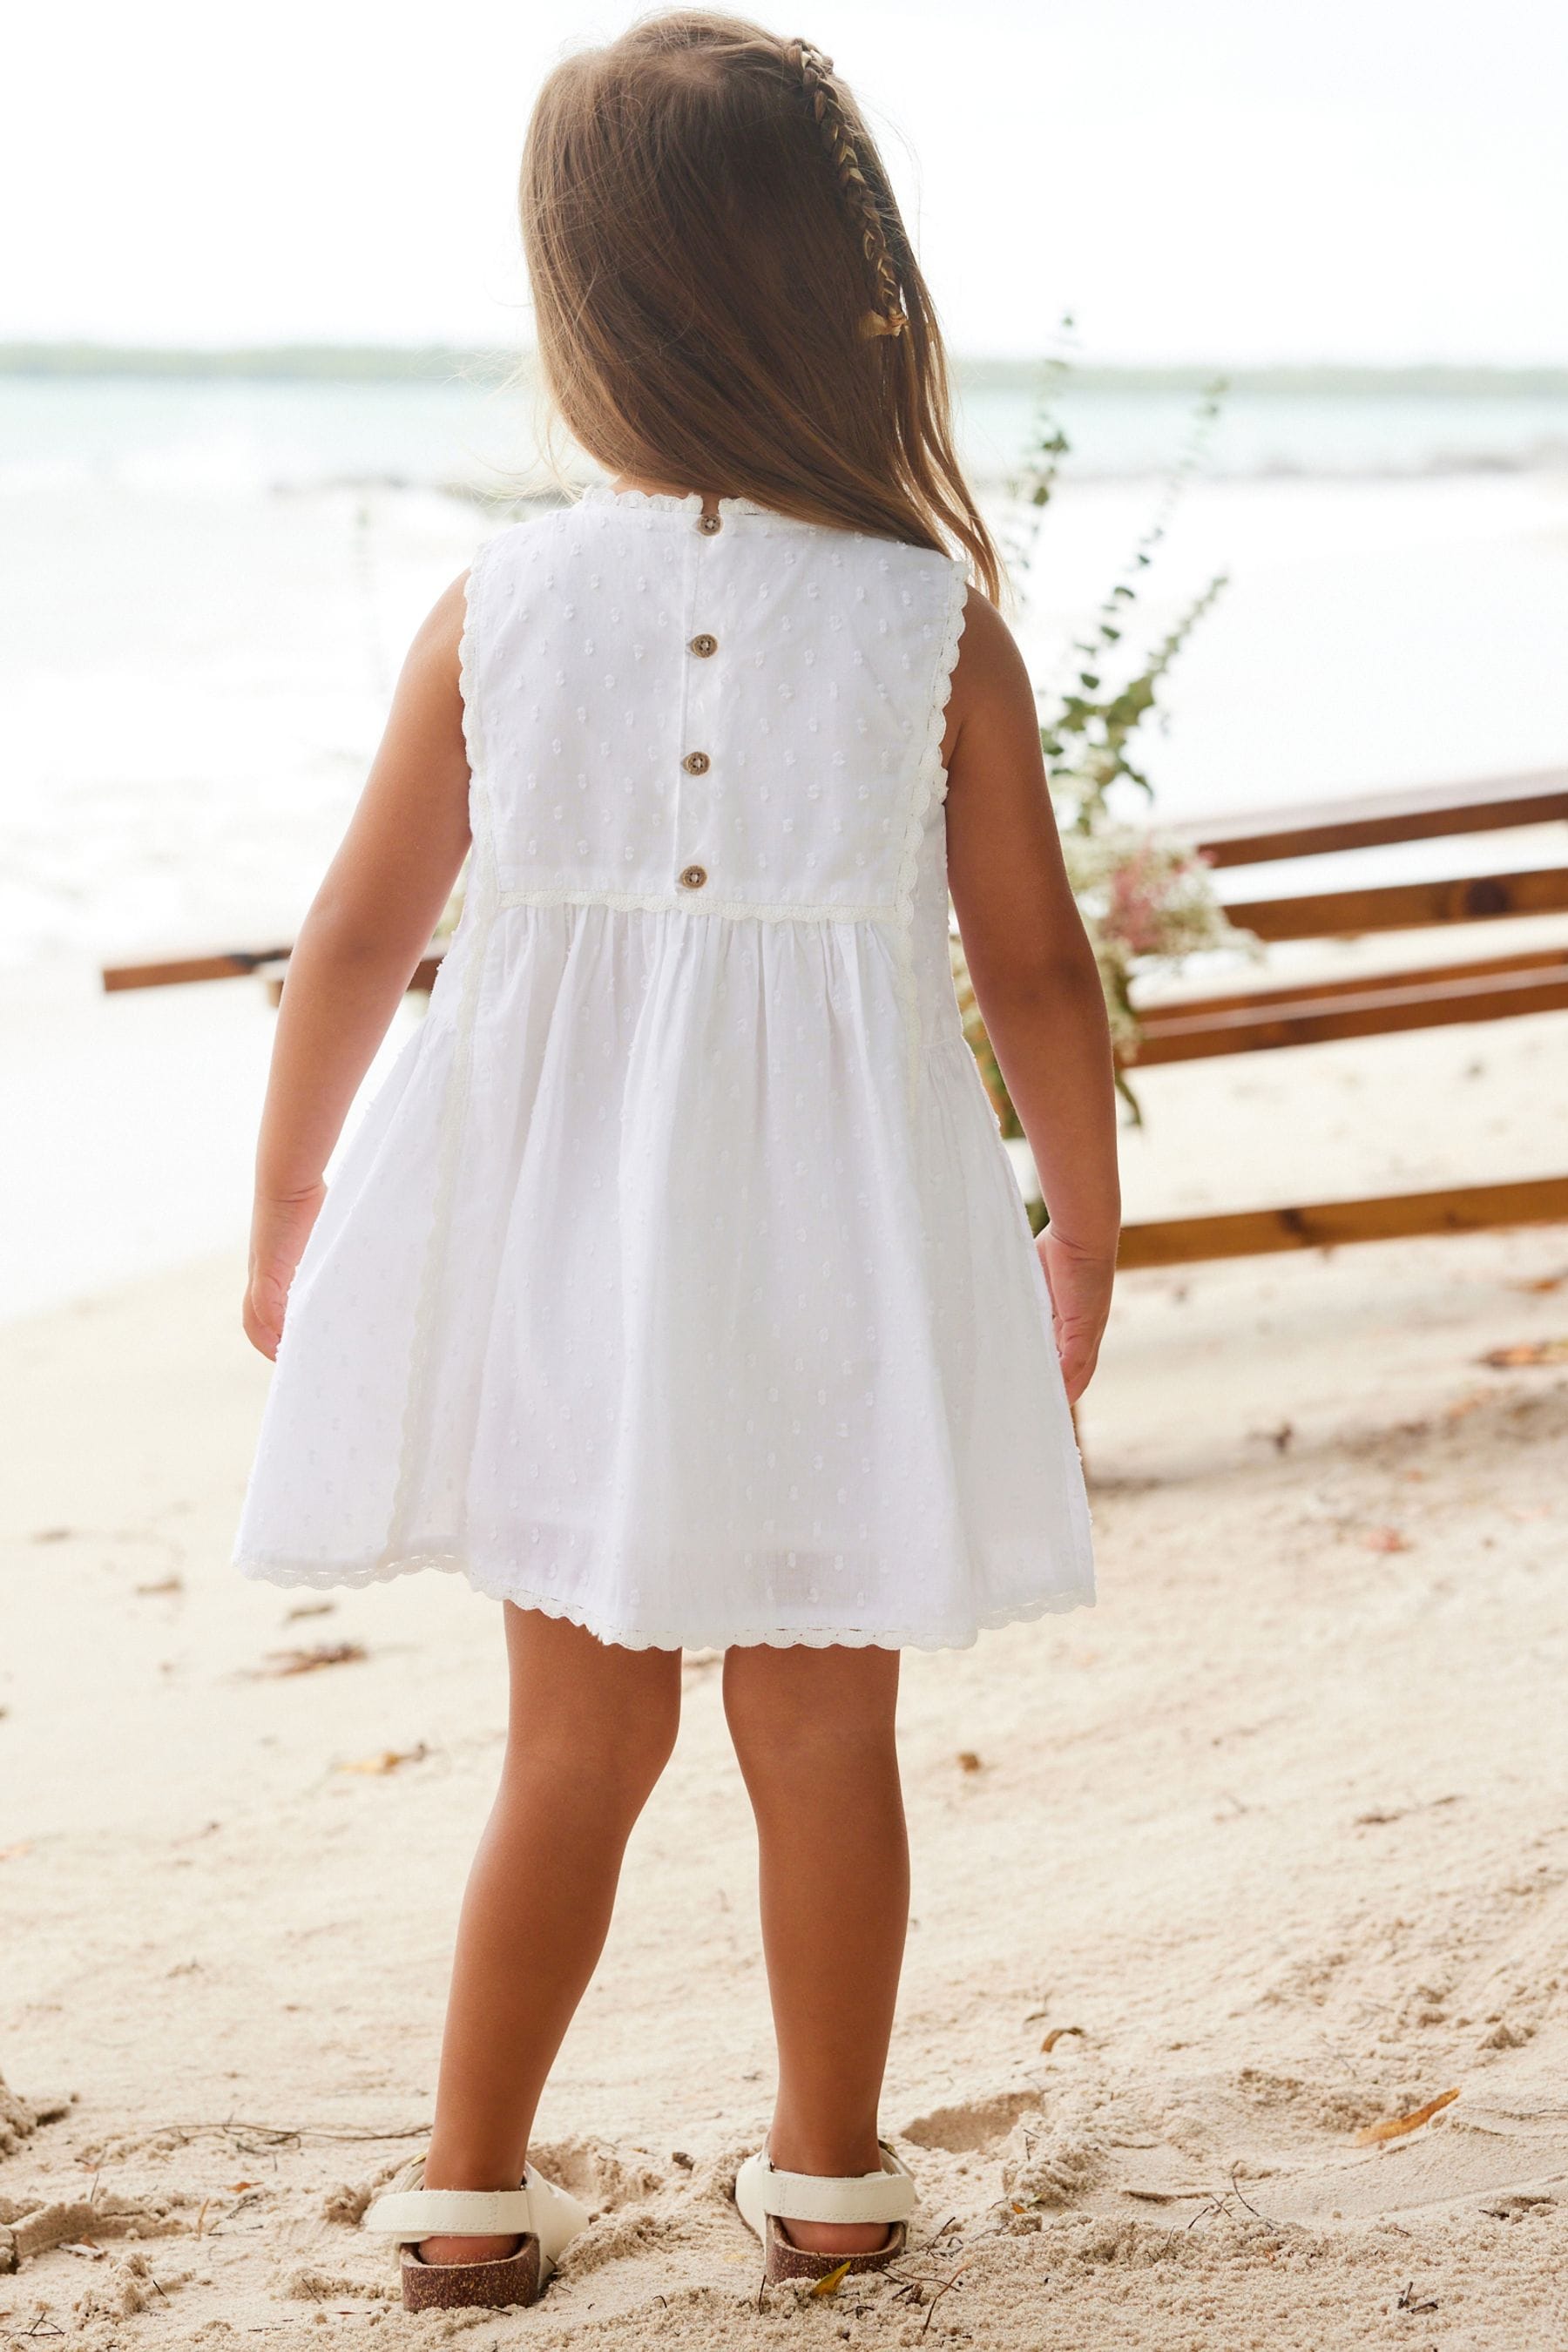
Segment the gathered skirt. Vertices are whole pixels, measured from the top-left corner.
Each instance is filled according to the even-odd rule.
[[[986,1627],[1093,1601],[1089,1510],[1038,1261],[1005,1145],[955,1017],[926,1016],[910,1081],[907,982],[890,931],[876,924],[718,920],[595,904],[504,905],[488,928],[458,931],[423,1020],[348,1142],[298,1272],[234,1550],[243,1573],[290,1585],[357,1585],[425,1566],[459,1570],[481,1591],[569,1619],[623,1646],[717,1647],[750,1643],[963,1646]]]

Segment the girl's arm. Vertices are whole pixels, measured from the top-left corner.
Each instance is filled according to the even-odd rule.
[[[972,589],[946,728],[948,873],[968,966],[981,1014],[1035,1160],[1050,1221],[1038,1246],[1053,1302],[1058,1350],[1068,1398],[1076,1402],[1091,1378],[1110,1304],[1120,1220],[1114,1085],[1108,1022],[1099,971],[1068,884],[1045,773],[1034,692],[1018,648],[994,607]]]
[[[461,866],[468,842],[468,772],[458,667],[467,578],[445,593],[422,625],[402,670],[384,737],[351,824],[308,913],[291,955],[279,1017],[258,1150],[249,1275],[243,1315],[245,1334],[269,1359],[277,1354],[289,1286],[324,1195],[323,1171],[351,1105],[429,940]]]

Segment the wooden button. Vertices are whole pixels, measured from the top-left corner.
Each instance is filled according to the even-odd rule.
[[[717,651],[718,640],[712,634],[700,633],[689,641],[688,651],[700,659],[710,656]]]
[[[692,864],[682,869],[679,877],[681,887],[689,890],[697,890],[705,886],[708,877],[706,869],[700,865]]]
[[[717,534],[722,528],[722,518],[717,514],[703,514],[698,520],[696,527],[700,534],[710,536]]]
[[[686,755],[681,763],[684,770],[690,774],[699,775],[706,773],[711,765],[710,755],[697,750]]]

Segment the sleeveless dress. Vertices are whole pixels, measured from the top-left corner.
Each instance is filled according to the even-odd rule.
[[[244,1574],[290,1585],[356,1585],[432,1566],[624,1646],[968,1645],[980,1629],[1093,1601],[1089,1515],[1042,1273],[997,1123],[962,1034],[950,969],[942,734],[965,606],[963,568],[945,554],[784,519],[754,504],[602,490],[493,538],[471,569],[461,663],[473,844],[463,911],[420,1024],[348,1142],[295,1278],[234,1554]]]

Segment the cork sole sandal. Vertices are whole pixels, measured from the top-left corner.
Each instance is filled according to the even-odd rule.
[[[404,2306],[412,2311],[464,2307],[502,2308],[533,2304],[567,2245],[588,2225],[588,2212],[577,2200],[529,2168],[519,2189],[504,2191],[434,2191],[423,2188],[424,2158],[413,2162],[367,2210],[361,2227],[393,2239],[396,2249]],[[517,2236],[521,2242],[511,2254],[472,2263],[428,2264],[418,2255],[419,2242],[434,2235]]]
[[[847,2265],[849,2275],[883,2270],[906,2251],[909,2220],[917,2200],[912,2178],[892,2151],[883,2143],[880,2171],[859,2176],[832,2177],[791,2173],[775,2168],[764,2150],[742,2164],[735,2186],[735,2202],[742,2219],[763,2243],[766,2282],[816,2281]],[[837,2224],[888,2223],[886,2245],[867,2252],[846,2257],[795,2246],[782,2225],[793,2221]]]

